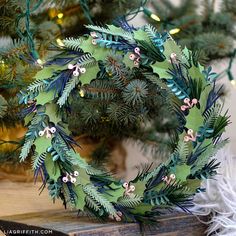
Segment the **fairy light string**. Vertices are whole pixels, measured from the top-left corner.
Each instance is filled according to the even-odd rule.
[[[36,49],[34,39],[33,34],[30,28],[30,15],[36,10],[37,10],[43,1],[43,0],[38,0],[34,7],[33,6],[31,10],[30,4],[30,0],[26,0],[25,2],[26,10],[19,14],[16,20],[16,30],[18,34],[21,39],[25,39],[27,43],[30,53],[31,51],[32,56],[36,62],[37,61],[40,65],[41,60],[39,59],[39,55]],[[21,19],[24,19],[25,23],[25,31],[21,30],[20,23]]]

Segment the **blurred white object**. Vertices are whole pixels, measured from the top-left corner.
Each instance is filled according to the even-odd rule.
[[[218,171],[218,175],[213,178],[215,179],[210,179],[203,182],[202,187],[206,188],[206,192],[201,193],[197,194],[194,200],[195,205],[191,211],[196,215],[210,215],[211,219],[207,222],[206,222],[209,226],[207,231],[207,235],[234,236],[236,236],[236,172],[236,156],[232,155],[229,150],[225,149],[221,149],[216,156],[217,160],[221,163],[220,167]]]

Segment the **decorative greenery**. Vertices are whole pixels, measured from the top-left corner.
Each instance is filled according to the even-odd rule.
[[[97,217],[104,219],[108,217],[118,221],[122,220],[127,222],[138,221],[146,222],[153,221],[163,208],[172,208],[177,206],[187,211],[192,195],[201,190],[200,185],[202,179],[209,178],[216,174],[216,169],[219,165],[211,156],[227,141],[221,141],[221,135],[229,121],[227,114],[221,115],[222,104],[218,100],[219,96],[209,71],[204,69],[195,59],[195,54],[185,48],[181,49],[168,34],[163,36],[152,27],[148,25],[138,29],[125,29],[113,26],[99,27],[88,26],[92,31],[89,36],[84,36],[82,40],[68,39],[64,41],[65,47],[60,49],[60,54],[45,64],[44,68],[36,76],[40,86],[30,85],[27,91],[21,93],[20,102],[36,108],[26,111],[26,117],[32,117],[25,139],[25,143],[20,156],[22,162],[26,158],[31,147],[35,147],[35,156],[33,163],[36,178],[40,172],[43,178],[43,186],[47,185],[52,199],[61,198],[64,204],[76,209],[90,212]],[[82,119],[86,125],[82,128],[90,127],[96,135],[98,122],[104,119],[120,132],[119,127],[134,132],[151,117],[156,115],[155,110],[150,110],[150,103],[154,103],[161,90],[171,104],[164,109],[170,109],[179,121],[175,143],[175,148],[169,159],[156,168],[146,167],[132,180],[128,182],[114,179],[109,173],[87,163],[80,156],[73,148],[75,144],[66,125],[71,113],[75,99],[81,100],[84,107],[80,114],[74,114],[79,124]],[[42,103],[38,97],[42,94],[46,95],[50,93],[54,95]],[[93,64],[85,63],[93,57]],[[90,55],[87,59],[80,61],[86,55]],[[53,71],[45,76],[45,71]],[[48,111],[48,106],[56,107]],[[157,36],[159,43],[155,41]]]

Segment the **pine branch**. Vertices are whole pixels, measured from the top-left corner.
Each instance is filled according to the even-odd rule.
[[[31,147],[32,147],[34,140],[30,140],[26,142],[25,142],[21,150],[20,157],[19,155],[20,161],[21,162],[25,161],[25,160],[28,155],[29,155]]]
[[[34,170],[38,169],[44,162],[47,156],[47,152],[43,152],[45,153],[41,153],[40,156],[38,153],[34,153],[36,154],[33,156],[32,162],[32,166]]]
[[[75,38],[71,37],[69,38],[67,38],[63,40],[63,42],[66,48],[67,47],[69,49],[73,49],[71,50],[82,52],[82,50],[80,48],[81,43],[85,40],[81,37],[79,38]]]
[[[118,199],[118,200],[117,204],[123,207],[128,208],[133,208],[139,205],[142,201],[142,197],[137,195],[133,195],[135,196],[124,196]]]
[[[71,92],[76,86],[79,82],[78,77],[75,77],[75,76],[71,78],[67,83],[64,89],[62,94],[59,99],[58,98],[57,104],[61,107],[65,104]]]
[[[108,214],[112,215],[116,215],[116,211],[113,205],[98,192],[94,186],[90,185],[87,185],[83,187],[84,192],[88,195],[99,204],[103,207]]]

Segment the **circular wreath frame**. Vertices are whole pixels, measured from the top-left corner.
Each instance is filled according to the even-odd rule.
[[[216,74],[212,72],[211,68],[205,69],[197,62],[195,54],[186,48],[181,49],[167,33],[160,33],[150,24],[136,30],[125,23],[118,27],[111,25],[104,27],[89,25],[90,34],[76,39],[70,38],[63,41],[62,53],[56,56],[44,65],[43,69],[38,72],[33,83],[24,91],[20,95],[20,103],[28,105],[23,111],[28,130],[25,136],[25,142],[20,155],[20,160],[24,161],[29,154],[32,146],[34,146],[33,167],[36,177],[41,174],[44,187],[47,183],[50,196],[54,199],[61,198],[64,204],[81,211],[88,211],[101,219],[111,218],[117,221],[131,222],[136,221],[146,222],[155,220],[163,209],[179,207],[187,211],[191,201],[191,197],[197,192],[202,190],[200,186],[202,179],[209,178],[216,174],[216,170],[219,165],[215,159],[211,159],[215,154],[228,140],[221,140],[221,135],[229,121],[227,114],[221,115],[222,105],[218,100],[220,91],[216,89],[215,82]],[[73,148],[74,143],[69,131],[63,123],[60,108],[65,105],[72,90],[76,90],[78,85],[81,89],[79,93],[82,99],[87,96],[82,88],[84,84],[89,84],[97,75],[100,70],[99,63],[107,58],[111,53],[121,56],[125,66],[132,70],[149,71],[151,83],[162,84],[162,88],[170,92],[173,99],[174,109],[183,125],[179,132],[178,141],[176,148],[167,161],[151,170],[150,166],[143,168],[134,179],[128,182],[117,180],[111,175],[88,164]]]

